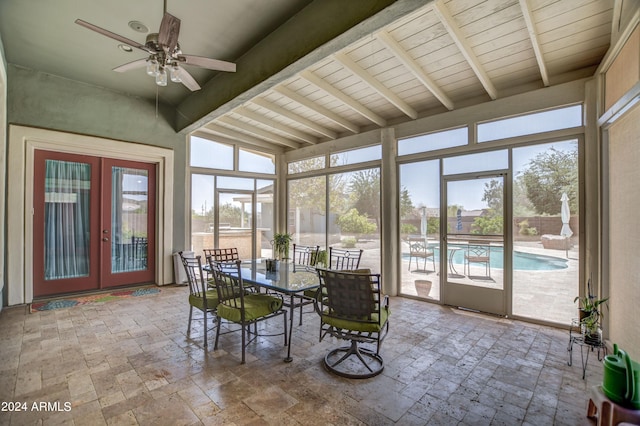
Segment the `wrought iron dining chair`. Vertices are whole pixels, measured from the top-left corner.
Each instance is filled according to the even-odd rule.
[[[318,269],[320,284],[319,294],[324,295],[315,299],[315,308],[321,319],[320,332],[320,342],[327,335],[350,341],[350,345],[331,350],[324,358],[325,367],[331,372],[347,378],[368,378],[381,374],[385,364],[380,354],[380,347],[388,332],[389,324],[388,319],[390,313],[388,299],[381,291],[380,275]],[[364,344],[374,345],[375,349],[360,346]]]
[[[409,271],[411,271],[411,267],[414,258],[417,270],[427,272],[426,267],[427,259],[431,259],[434,273],[436,271],[435,262],[435,253],[433,248],[428,246],[424,238],[411,238],[408,240],[409,246]],[[419,269],[419,261],[421,258],[423,261],[423,266],[422,270]]]
[[[219,262],[232,263],[240,259],[238,250],[235,246],[230,248],[224,248],[202,249],[205,255],[206,263]],[[209,284],[212,288],[215,287],[215,283],[212,277],[210,268],[207,268],[207,275],[209,278]],[[258,291],[254,289],[253,291]]]
[[[239,255],[238,250],[235,246],[231,248],[222,248],[206,249],[202,249],[208,262],[210,257],[213,261],[222,262],[231,262],[239,259]]]
[[[295,273],[297,268],[303,267],[306,270],[316,267],[318,256],[320,249],[319,245],[314,246],[302,245],[293,243],[293,272]],[[297,296],[300,312],[299,325],[302,325],[303,306],[312,304],[315,297],[315,290],[307,290],[298,297]]]
[[[355,270],[359,268],[359,266],[363,251],[362,249],[340,249],[332,247],[329,247],[329,269],[336,270]]]
[[[464,258],[465,274],[471,278],[471,265],[472,263],[484,265],[486,277],[491,278],[490,263],[490,243],[482,240],[469,240]]]
[[[319,245],[314,246],[302,245],[293,243],[293,267],[295,272],[297,266],[302,266],[306,268],[315,267],[317,260],[320,247]]]
[[[279,295],[253,293],[247,292],[241,274],[241,260],[236,260],[234,264],[219,262],[212,262],[212,271],[218,293],[219,304],[217,310],[217,326],[214,350],[218,348],[220,334],[226,334],[237,331],[241,331],[242,339],[242,356],[241,363],[244,364],[246,348],[258,336],[256,323],[284,314],[283,332],[276,335],[284,334],[284,345],[287,346],[287,312],[283,307],[283,298]],[[221,333],[221,320],[223,319],[231,323],[238,324],[241,328]],[[254,330],[249,329],[254,323]]]
[[[216,289],[211,289],[206,281],[203,270],[200,256],[194,257],[186,256],[184,251],[180,251],[179,255],[184,266],[190,291],[189,296],[189,302],[190,308],[187,335],[190,335],[191,328],[191,324],[193,320],[193,311],[195,307],[203,313],[204,331],[204,347],[207,348],[207,335],[208,331],[207,324],[208,313],[215,317],[216,311],[218,304],[218,294]]]

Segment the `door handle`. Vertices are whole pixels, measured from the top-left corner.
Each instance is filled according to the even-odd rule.
[[[108,242],[109,240],[109,238],[105,237],[101,239],[103,240],[101,241]]]

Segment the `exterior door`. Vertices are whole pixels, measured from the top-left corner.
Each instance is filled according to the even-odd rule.
[[[217,208],[215,216],[216,242],[215,240],[216,247],[223,248],[227,248],[234,247],[238,249],[240,259],[255,259],[257,255],[257,250],[256,246],[260,247],[262,241],[256,241],[256,224],[254,220],[255,214],[255,195],[253,191],[231,190],[216,190],[216,204]]]
[[[34,236],[33,271],[34,293],[35,297],[155,281],[155,165],[149,164],[46,151],[36,151],[34,169]]]
[[[505,179],[503,175],[493,175],[481,174],[454,178],[448,177],[444,180],[445,213],[441,217],[446,217],[441,245],[441,276],[444,276],[443,300],[445,304],[505,316],[506,312],[504,285],[505,258],[504,217]]]

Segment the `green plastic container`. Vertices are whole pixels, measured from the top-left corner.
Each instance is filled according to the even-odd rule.
[[[603,391],[608,398],[614,402],[628,408],[636,409],[640,409],[640,364],[632,360],[626,352],[618,348],[617,344],[614,344],[614,353],[606,356],[603,361],[604,367],[604,371],[602,387]]]

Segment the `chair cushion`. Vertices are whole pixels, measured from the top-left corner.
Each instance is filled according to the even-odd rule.
[[[380,332],[387,321],[390,314],[390,311],[388,307],[382,307],[380,314],[380,322],[377,314],[372,315],[371,320],[364,318],[361,320],[354,321],[350,320],[332,317],[325,314],[322,315],[322,322],[337,328],[342,329],[364,332]]]
[[[275,312],[282,308],[282,299],[272,296],[264,294],[252,294],[254,293],[244,296],[245,315],[245,321],[251,321]],[[223,303],[218,306],[217,311],[218,316],[232,322],[241,322],[241,309],[233,307]],[[240,300],[236,299],[237,305],[240,306]]]
[[[215,309],[218,305],[218,295],[216,289],[206,291],[207,306],[209,310]],[[197,296],[189,294],[189,304],[201,310],[204,310],[204,301],[202,297]]]

